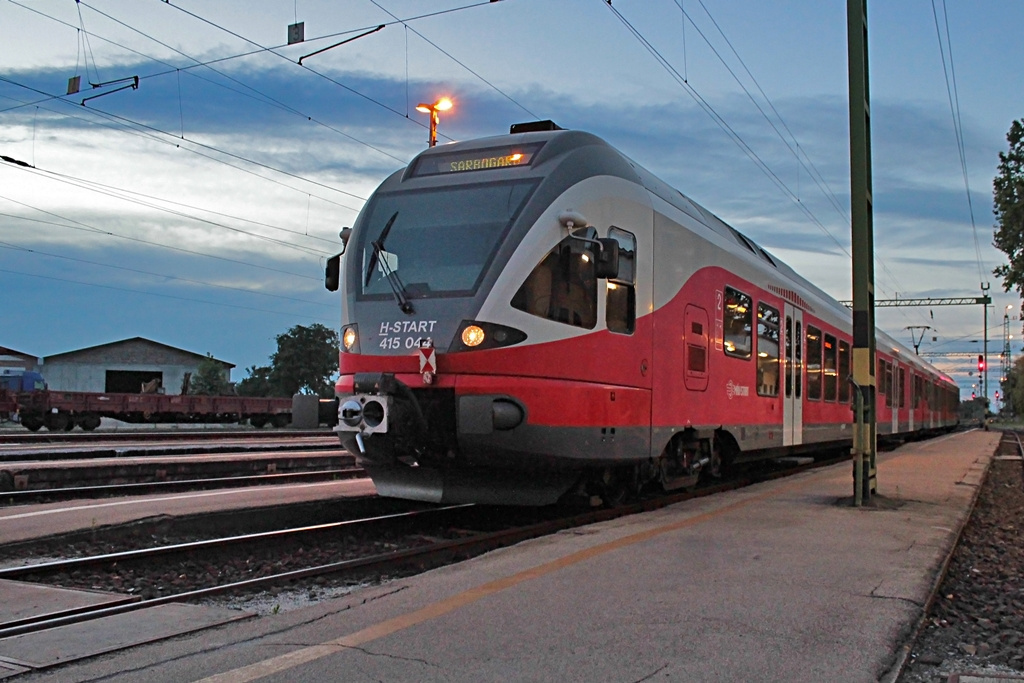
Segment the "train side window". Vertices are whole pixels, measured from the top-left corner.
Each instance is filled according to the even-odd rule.
[[[836,401],[838,385],[837,380],[837,356],[838,350],[836,337],[828,334],[824,334],[823,367],[824,399],[828,401]]]
[[[843,403],[850,401],[850,372],[851,368],[850,361],[850,348],[847,342],[841,340],[839,341],[838,390],[838,400]]]
[[[763,303],[758,303],[757,374],[757,394],[764,396],[777,396],[779,392],[778,386],[779,380],[779,311]]]
[[[609,331],[624,334],[631,334],[635,331],[636,308],[635,276],[636,270],[636,239],[633,234],[613,226],[609,230],[608,236],[619,243],[619,262],[618,277],[607,279],[606,312],[606,325]]]
[[[793,351],[792,318],[786,315],[785,328],[785,362],[786,371],[785,394],[787,398],[792,396],[793,390]]]
[[[748,359],[752,356],[752,300],[750,296],[730,287],[725,287],[725,306],[723,334],[724,338],[724,350],[727,355],[739,358]]]
[[[590,253],[582,248],[585,243],[578,239],[566,237],[534,268],[513,297],[511,303],[514,308],[547,319],[582,328],[593,329],[596,325],[597,295],[597,280],[595,276],[594,261]],[[592,227],[576,233],[589,238],[596,238],[596,232]]]
[[[807,400],[820,400],[822,396],[822,332],[809,324],[806,328],[806,356],[807,378]]]
[[[905,397],[906,393],[905,374],[905,369],[901,367],[899,370],[899,407],[901,408],[905,407],[906,402]]]
[[[888,393],[887,387],[885,385],[885,370],[886,362],[882,359],[878,359],[876,379],[877,393],[884,395]]]

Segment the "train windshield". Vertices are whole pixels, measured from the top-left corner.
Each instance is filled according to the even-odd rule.
[[[498,248],[537,184],[536,180],[453,186],[428,190],[379,193],[373,199],[359,236],[361,299],[387,299],[395,295],[396,289],[409,299],[443,296],[469,296],[475,292]]]

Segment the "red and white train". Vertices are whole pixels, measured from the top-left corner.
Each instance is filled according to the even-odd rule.
[[[338,432],[343,445],[360,458],[382,495],[442,502],[548,504],[571,491],[611,499],[651,482],[670,488],[692,485],[701,473],[717,474],[731,463],[848,446],[851,440],[851,312],[745,236],[593,135],[540,122],[513,126],[510,134],[430,148],[384,181],[368,201],[351,230],[341,231],[346,253],[328,263],[328,289],[343,289]],[[956,426],[959,394],[953,381],[889,337],[878,334],[878,434],[911,436]]]

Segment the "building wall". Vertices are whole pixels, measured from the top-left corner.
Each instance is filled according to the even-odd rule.
[[[6,368],[22,370],[36,370],[38,362],[36,357],[0,347],[0,368]]]
[[[65,361],[55,361],[43,364],[42,373],[49,389],[61,391],[104,392],[106,387],[106,371],[111,370],[138,371],[142,370],[162,373],[164,394],[179,394],[185,373],[196,374],[198,364],[185,365],[139,364],[112,363],[108,364],[81,363]]]
[[[190,373],[195,376],[203,356],[140,339],[134,339],[45,358],[40,370],[50,390],[62,391],[105,392],[107,371],[148,371],[162,373],[164,394],[180,394],[184,375]],[[230,367],[225,363],[224,373],[225,379],[230,379]]]

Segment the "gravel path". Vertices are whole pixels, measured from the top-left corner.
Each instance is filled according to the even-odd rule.
[[[908,665],[897,681],[901,683],[946,682],[952,673],[986,673],[1024,676],[1024,480],[1021,460],[995,460],[991,466],[975,508],[952,559],[945,578],[912,650]]]

